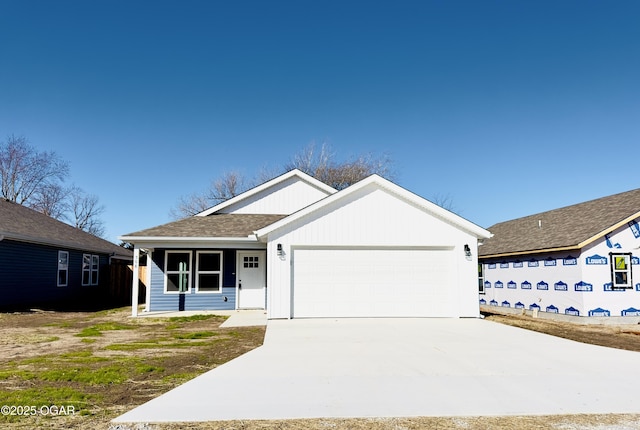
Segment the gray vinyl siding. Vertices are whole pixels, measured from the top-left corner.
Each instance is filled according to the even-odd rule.
[[[209,249],[209,251],[223,251],[222,284],[222,293],[196,293],[192,283],[190,290],[184,294],[164,293],[164,269],[165,249],[156,249],[153,253],[151,261],[151,285],[149,311],[208,310],[233,310],[236,306],[236,278],[235,274],[236,256],[236,249],[230,250]],[[195,264],[196,250],[189,250],[192,254],[192,264]],[[191,267],[191,282],[193,282],[194,267]]]
[[[78,299],[91,299],[91,297],[85,297],[85,293],[100,291],[100,286],[81,287],[82,273],[82,251],[9,240],[0,240],[0,292],[1,290],[0,308],[12,308],[46,306],[58,303],[65,303]],[[65,251],[69,252],[68,273],[68,281],[66,286],[57,286],[58,274],[58,251]],[[108,256],[98,254],[100,258],[99,283],[108,282]]]

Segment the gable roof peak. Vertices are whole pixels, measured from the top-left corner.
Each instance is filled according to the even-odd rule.
[[[251,197],[261,192],[284,182],[294,177],[298,177],[302,181],[324,192],[328,195],[335,193],[337,190],[298,169],[292,169],[274,178],[252,188],[229,199],[214,206],[195,215],[196,216],[208,216],[243,200]]]

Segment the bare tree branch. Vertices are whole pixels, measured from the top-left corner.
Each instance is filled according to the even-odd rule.
[[[3,197],[14,202],[27,205],[37,193],[44,193],[47,187],[58,184],[66,178],[69,172],[69,168],[67,163],[59,159],[55,152],[39,152],[28,144],[26,137],[10,135],[5,142],[0,143],[0,176],[1,184],[0,191]]]
[[[81,189],[74,187],[70,192],[70,211],[73,219],[71,220],[74,226],[80,229],[96,236],[101,237],[105,234],[104,222],[98,217],[103,213],[105,209],[103,205],[99,204],[99,198],[94,195],[86,195]]]
[[[36,192],[31,200],[31,202],[28,206],[44,214],[56,219],[64,219],[66,212],[70,209],[68,200],[69,194],[69,190],[58,184],[47,184]]]

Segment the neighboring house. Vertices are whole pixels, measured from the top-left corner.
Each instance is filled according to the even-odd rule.
[[[94,306],[86,301],[108,299],[110,271],[110,264],[113,259],[132,260],[132,252],[95,236],[26,207],[0,198],[0,288],[2,295],[0,302],[0,309],[13,309],[33,307],[64,307],[78,305]]]
[[[490,233],[474,224],[376,175],[371,176],[339,192],[296,169],[199,214],[182,220],[126,235],[119,239],[135,244],[134,259],[143,250],[149,253],[148,266],[151,280],[146,302],[146,311],[266,309],[269,318],[318,317],[479,317],[476,291],[477,240],[489,237]]]
[[[480,304],[484,305],[563,314],[574,316],[640,316],[640,189],[630,191],[542,213],[497,224],[489,228],[494,236],[483,241],[479,248],[480,272]]]

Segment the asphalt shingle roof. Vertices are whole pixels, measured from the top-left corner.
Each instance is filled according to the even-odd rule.
[[[0,234],[5,236],[6,238],[49,245],[116,255],[121,257],[132,258],[132,252],[124,248],[43,214],[27,207],[0,198]]]
[[[248,237],[255,231],[273,223],[287,216],[288,215],[256,214],[214,214],[207,216],[194,216],[177,221],[128,234],[122,236],[129,237],[219,237]]]
[[[574,247],[590,239],[594,240],[599,237],[610,232],[613,226],[632,217],[640,212],[640,189],[629,191],[517,219],[496,224],[487,229],[495,236],[484,240],[478,251],[480,257],[508,254],[521,254],[552,249]]]

